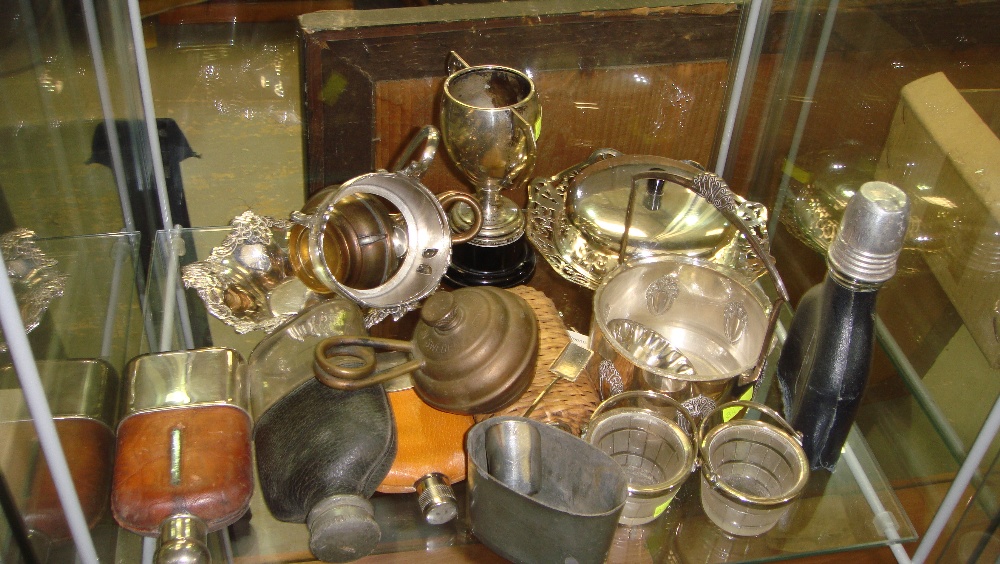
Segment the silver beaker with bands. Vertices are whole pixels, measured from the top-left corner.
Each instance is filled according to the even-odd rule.
[[[756,536],[767,532],[776,524],[805,486],[809,478],[809,466],[798,435],[779,414],[772,409],[754,402],[734,401],[719,406],[701,421],[701,500],[704,511],[712,522],[727,533],[738,536]],[[707,425],[714,415],[734,406],[756,410],[777,422],[780,427],[756,419],[734,418],[716,425],[706,432]]]
[[[583,438],[607,454],[622,466],[628,477],[628,498],[619,522],[629,526],[641,525],[652,521],[664,511],[696,466],[697,425],[691,415],[680,403],[666,395],[651,391],[631,391],[615,395],[601,403],[594,412]]]

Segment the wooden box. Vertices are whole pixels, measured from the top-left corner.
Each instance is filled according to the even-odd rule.
[[[525,70],[536,83],[544,115],[535,176],[551,175],[585,159],[595,149],[607,147],[631,154],[652,154],[710,164],[723,107],[740,14],[736,4],[704,3],[682,6],[667,2],[541,0],[501,3],[441,5],[386,10],[317,12],[300,16],[307,194],[392,163],[416,130],[427,124],[436,125],[448,53],[453,50],[472,65],[497,64]],[[422,181],[434,192],[470,188],[452,167],[443,147]],[[527,194],[523,189],[504,194],[523,205]]]

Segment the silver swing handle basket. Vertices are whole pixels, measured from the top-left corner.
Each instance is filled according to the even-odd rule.
[[[749,377],[742,380],[744,382],[755,382],[762,373],[780,313],[780,306],[791,301],[772,257],[756,232],[747,225],[737,212],[735,198],[725,181],[713,173],[704,172],[690,178],[667,171],[644,171],[633,176],[618,259],[619,264],[625,264],[627,255],[628,240],[636,198],[640,186],[647,184],[649,180],[673,182],[690,190],[710,203],[733,225],[740,231],[763,264],[776,289],[777,295],[771,305],[771,310],[763,341],[763,345],[754,368]]]

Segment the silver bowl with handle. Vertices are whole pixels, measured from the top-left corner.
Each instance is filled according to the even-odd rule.
[[[664,393],[681,402],[696,418],[741,393],[759,379],[771,342],[781,304],[789,299],[783,283],[763,242],[736,214],[736,201],[724,182],[712,173],[700,173],[692,178],[669,171],[649,171],[634,175],[629,212],[649,179],[676,182],[704,198],[741,231],[757,256],[761,257],[778,295],[772,302],[752,279],[720,263],[676,254],[629,259],[627,237],[621,238],[620,263],[605,277],[595,293],[589,348],[594,352],[585,369],[603,399],[630,389],[646,389]],[[626,233],[633,217],[627,212],[625,221]]]

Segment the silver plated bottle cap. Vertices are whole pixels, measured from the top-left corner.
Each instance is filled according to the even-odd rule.
[[[416,481],[415,488],[418,495],[418,502],[426,522],[432,525],[438,525],[446,523],[454,519],[458,513],[458,506],[456,497],[447,477],[442,474],[435,472],[424,476]]]
[[[155,558],[155,564],[207,564],[212,561],[207,542],[207,526],[200,518],[189,514],[177,514],[164,521],[161,527],[159,543]]]
[[[848,203],[842,219],[839,232],[829,248],[828,259],[831,267],[842,275],[861,282],[878,284],[887,281],[895,273],[897,260],[901,250],[908,223],[910,205],[906,194],[894,185],[884,182],[874,181],[865,183]]]

